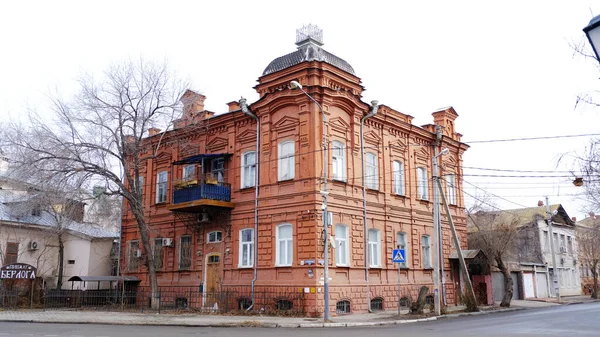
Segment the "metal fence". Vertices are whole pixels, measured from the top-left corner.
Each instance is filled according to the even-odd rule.
[[[295,288],[281,288],[273,287],[255,288],[254,297],[254,305],[250,287],[223,287],[219,292],[204,292],[197,287],[160,287],[157,296],[157,305],[153,309],[151,305],[152,293],[148,287],[140,287],[133,291],[123,291],[119,289],[93,290],[47,290],[44,295],[44,308],[48,310],[55,309],[90,310],[121,311],[166,311],[183,310],[204,313],[228,313],[235,312],[246,314],[260,313],[270,315],[294,315],[303,316],[305,312],[305,304],[304,293]]]
[[[0,308],[16,308],[18,305],[18,290],[0,290]]]

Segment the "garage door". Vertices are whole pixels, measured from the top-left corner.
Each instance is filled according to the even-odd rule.
[[[534,284],[533,274],[531,273],[524,273],[523,276],[523,286],[524,294],[525,298],[531,298],[535,297]]]
[[[503,297],[504,293],[504,278],[501,272],[492,272],[492,290],[494,301],[501,301]],[[512,299],[518,299],[518,273],[511,273],[511,277],[513,280],[513,294]]]
[[[545,298],[549,297],[548,291],[547,274],[545,273],[537,273],[536,275],[537,293],[538,291],[537,297],[540,298]]]

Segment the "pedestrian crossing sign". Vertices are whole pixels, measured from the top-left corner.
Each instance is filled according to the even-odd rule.
[[[403,249],[394,249],[393,251],[392,258],[394,263],[400,263],[405,262],[405,250]]]

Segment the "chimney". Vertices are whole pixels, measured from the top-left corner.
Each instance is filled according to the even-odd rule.
[[[537,204],[538,207],[544,206],[544,202],[541,200],[539,200]]]
[[[198,93],[194,91],[188,89],[182,96],[181,101],[183,104],[183,118],[191,120],[196,115],[203,111],[204,111],[204,102],[206,98],[205,96]]]
[[[229,111],[227,112],[232,112],[241,109],[241,108],[238,102],[234,101],[227,103],[228,107],[229,107]]]
[[[595,213],[591,211],[590,210],[589,215],[591,218],[595,218]]]
[[[572,221],[575,222],[577,221],[576,217],[572,217]]]
[[[162,130],[154,127],[151,128],[149,128],[148,131],[149,136],[153,136],[157,134]]]

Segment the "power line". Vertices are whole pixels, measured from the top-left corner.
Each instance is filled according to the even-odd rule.
[[[489,140],[481,140],[465,142],[466,144],[487,143],[503,142],[520,141],[536,140],[551,139],[570,138],[581,137],[596,136],[600,136],[600,134],[580,134],[576,135],[571,135],[549,136],[534,137],[522,138],[501,139]]]

